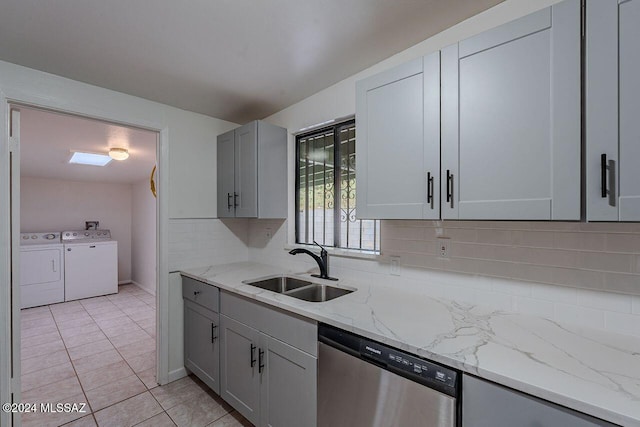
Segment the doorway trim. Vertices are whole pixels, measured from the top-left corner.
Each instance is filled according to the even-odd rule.
[[[157,379],[160,384],[168,383],[169,357],[169,275],[168,252],[169,205],[168,201],[169,185],[169,126],[161,122],[123,115],[115,102],[107,102],[107,107],[101,107],[96,100],[82,100],[74,98],[71,92],[68,97],[52,97],[40,92],[41,88],[18,89],[0,86],[0,115],[3,119],[0,123],[0,183],[0,254],[0,378],[0,402],[11,402],[12,390],[20,390],[20,341],[16,342],[16,332],[19,339],[20,311],[12,309],[11,292],[19,292],[19,284],[14,282],[11,290],[11,253],[19,253],[18,239],[11,243],[10,236],[11,213],[9,209],[10,186],[9,171],[5,171],[4,165],[9,165],[10,151],[8,136],[11,105],[41,108],[158,132],[159,136],[156,148],[157,170],[157,241],[156,245],[157,287],[156,301],[157,305],[156,345],[157,355]],[[0,413],[1,424],[11,425],[9,414]]]

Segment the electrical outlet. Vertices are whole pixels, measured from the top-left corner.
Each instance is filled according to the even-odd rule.
[[[402,275],[400,273],[400,256],[390,256],[390,275],[398,276]]]
[[[444,237],[438,237],[437,241],[438,245],[438,251],[439,257],[445,259],[449,259],[450,257],[450,245],[451,243],[450,238]]]

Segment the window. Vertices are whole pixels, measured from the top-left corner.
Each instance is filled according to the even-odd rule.
[[[313,244],[314,240],[323,245],[340,248],[379,252],[380,244],[380,226],[377,220],[357,220],[355,199],[356,191],[355,168],[356,157],[355,148],[355,121],[352,120],[296,136],[297,171],[296,176],[296,244]]]

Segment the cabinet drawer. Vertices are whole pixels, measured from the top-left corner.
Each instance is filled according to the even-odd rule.
[[[188,277],[182,276],[182,286],[183,298],[203,306],[206,308],[215,312],[219,312],[219,289],[211,285],[192,279]]]
[[[220,299],[220,312],[225,315],[260,331],[272,337],[276,338],[313,356],[317,356],[317,323],[312,321],[257,302],[250,301],[241,297],[222,291]]]

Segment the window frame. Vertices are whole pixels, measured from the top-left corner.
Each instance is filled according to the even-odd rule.
[[[380,244],[376,245],[374,236],[374,249],[352,248],[340,246],[340,214],[341,206],[340,202],[341,192],[341,171],[339,164],[341,158],[340,147],[339,134],[342,129],[351,127],[355,127],[355,118],[349,119],[312,129],[295,135],[295,192],[294,196],[295,210],[294,227],[295,245],[313,246],[313,243],[301,242],[299,233],[300,211],[300,196],[301,178],[300,171],[301,167],[300,148],[300,140],[306,138],[328,132],[333,132],[333,152],[334,162],[333,179],[334,183],[333,206],[333,220],[334,224],[333,231],[333,240],[331,244],[327,243],[322,243],[328,248],[340,251],[349,251],[369,255],[380,255],[381,251]],[[379,220],[375,220],[376,222],[374,226],[379,231],[380,226]],[[378,234],[378,242],[380,237]],[[357,133],[357,127],[355,131]]]

